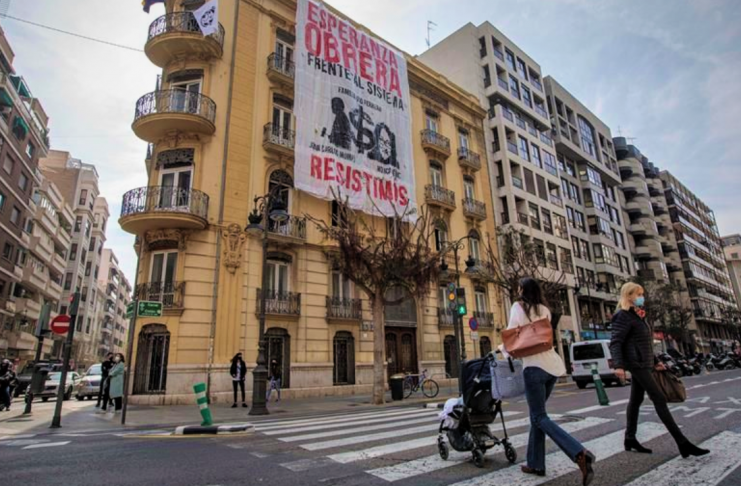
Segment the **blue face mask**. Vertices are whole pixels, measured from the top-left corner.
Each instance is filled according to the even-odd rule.
[[[634,304],[637,307],[643,307],[645,303],[645,298],[644,296],[640,296],[635,299]]]

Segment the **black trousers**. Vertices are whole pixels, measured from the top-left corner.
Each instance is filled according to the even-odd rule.
[[[122,409],[122,405],[123,397],[116,397],[113,399],[115,403],[115,411],[119,411]]]
[[[110,389],[110,382],[107,380],[105,380],[105,383],[101,385],[102,387],[102,397],[100,393],[98,396],[98,403],[102,402],[102,410],[106,410],[111,400],[109,395]]]
[[[652,401],[657,414],[662,422],[674,439],[677,444],[681,444],[687,442],[687,440],[674,420],[668,408],[667,402],[665,397],[654,380],[652,369],[630,369],[632,377],[631,393],[627,409],[627,425],[625,439],[635,439],[637,430],[640,407],[644,399],[646,392]]]
[[[239,387],[241,390],[241,394],[242,402],[243,404],[246,400],[245,389],[245,381],[243,380],[234,380],[232,381],[233,385],[233,389],[234,403],[238,402],[237,401],[237,393]]]

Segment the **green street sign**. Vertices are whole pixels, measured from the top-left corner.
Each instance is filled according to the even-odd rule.
[[[126,310],[126,318],[129,319],[133,318],[134,314],[134,303],[132,302],[128,304]]]
[[[138,316],[141,317],[162,317],[162,302],[143,301],[139,301]]]

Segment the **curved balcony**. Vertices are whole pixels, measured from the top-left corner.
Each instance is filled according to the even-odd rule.
[[[137,101],[134,121],[131,128],[137,136],[143,140],[152,143],[156,142],[169,132],[176,131],[188,132],[211,135],[215,132],[215,120],[216,104],[208,97],[198,93],[175,89],[173,90],[161,90],[146,94]]]
[[[133,234],[141,234],[147,230],[172,228],[201,230],[207,226],[209,196],[201,191],[184,189],[167,186],[151,186],[134,189],[124,194],[119,222],[123,230]]]
[[[451,211],[456,209],[455,193],[443,187],[435,185],[427,185],[425,188],[425,199],[427,204],[438,206]]]
[[[421,131],[421,136],[422,148],[436,157],[441,158],[444,160],[450,156],[451,152],[450,140],[448,138],[433,130],[426,129]]]
[[[144,51],[151,62],[159,67],[165,67],[170,61],[193,58],[201,60],[209,60],[221,58],[223,54],[224,28],[220,23],[217,33],[207,36],[203,35],[197,22],[191,11],[166,14],[150,23],[148,38]]]
[[[486,219],[486,207],[485,203],[469,198],[464,198],[462,202],[464,216],[478,221],[482,221]]]

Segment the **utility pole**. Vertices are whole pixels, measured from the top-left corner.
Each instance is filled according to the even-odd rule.
[[[48,328],[48,322],[50,315],[50,304],[45,303],[42,307],[39,319],[38,320],[35,334],[38,341],[34,361],[34,366],[33,375],[38,371],[37,365],[41,358],[42,350],[45,334],[49,332]],[[25,408],[23,413],[24,415],[31,414],[33,397],[33,387],[29,384],[26,394],[26,399]],[[35,382],[32,377],[31,383]]]
[[[134,281],[133,302],[133,313],[129,322],[126,363],[126,370],[124,376],[124,386],[122,404],[121,424],[125,425],[127,410],[129,389],[130,385],[131,368],[133,359],[132,355],[133,351],[133,343],[135,335],[135,331],[139,305],[139,295],[138,280],[141,260],[144,249],[144,240],[142,237],[139,242],[139,248],[137,254],[137,263]]]
[[[79,303],[80,299],[80,289],[77,288],[71,297],[70,314],[70,325],[63,353],[63,359],[60,382],[58,389],[54,415],[50,428],[61,428],[61,415],[64,398],[66,379],[68,370],[74,335],[77,323]]]

